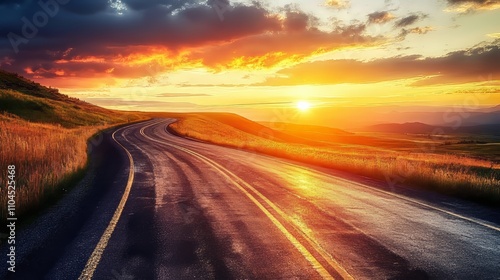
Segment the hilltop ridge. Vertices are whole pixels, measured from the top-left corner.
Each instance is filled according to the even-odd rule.
[[[119,112],[106,109],[60,93],[58,89],[47,87],[25,78],[20,75],[0,70],[0,114],[6,116],[15,117],[32,122],[54,124],[69,128],[73,127],[93,125],[104,125],[122,122],[130,120],[130,113]]]

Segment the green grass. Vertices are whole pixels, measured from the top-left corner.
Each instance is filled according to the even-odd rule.
[[[38,83],[34,82],[23,77],[17,74],[4,71],[0,69],[0,89],[9,90],[13,90],[22,93],[26,95],[44,98],[48,99],[69,102],[82,102],[77,99],[68,97],[69,96],[59,93],[58,89],[43,86]]]
[[[126,119],[124,114],[104,109],[84,103],[69,102],[55,100],[28,95],[12,90],[0,90],[0,112],[17,116],[22,119],[33,122],[55,124],[70,128],[73,127],[95,125],[101,125],[125,121]]]

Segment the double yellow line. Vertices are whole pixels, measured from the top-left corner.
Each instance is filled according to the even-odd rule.
[[[143,133],[145,129],[163,122],[163,121],[145,126],[140,130],[140,134],[146,138],[154,142],[172,147],[185,152],[199,159],[216,170],[235,186],[253,202],[271,221],[305,258],[319,274],[324,279],[335,279],[328,271],[313,255],[281,222],[252,194],[252,192],[271,208],[283,219],[293,224],[302,237],[328,264],[334,270],[344,279],[354,279],[348,272],[321,247],[309,237],[300,230],[300,226],[296,224],[278,207],[252,186],[236,175],[216,162],[198,153],[183,147],[170,143],[152,138]]]
[[[291,219],[277,206],[252,186],[236,175],[216,162],[198,153],[186,148],[170,143],[149,137],[143,131],[148,128],[166,121],[159,121],[145,126],[140,130],[140,134],[151,141],[172,147],[185,152],[201,160],[216,170],[235,186],[257,206],[271,221],[316,270],[323,279],[332,279],[334,278],[322,264],[314,256],[264,205],[264,204],[272,209],[284,220],[292,224],[300,235],[314,251],[324,259],[332,269],[338,273],[344,279],[354,279],[349,273],[319,245],[302,231],[299,226]],[[129,174],[124,193],[116,210],[108,226],[101,237],[86,265],[79,278],[81,280],[91,279],[113,232],[119,220],[127,200],[129,196],[134,178],[134,162],[131,153],[114,136],[120,131],[139,124],[135,124],[117,130],[113,133],[112,138],[126,153],[129,159]],[[327,176],[342,181],[346,182],[378,192],[414,203],[449,215],[458,218],[483,226],[496,231],[500,231],[499,227],[476,220],[423,202],[359,183],[346,180],[320,171],[313,170]],[[294,165],[296,164],[287,163],[297,168],[302,168],[312,171],[310,168]],[[257,198],[261,198],[262,204]]]
[[[140,134],[151,141],[172,147],[194,156],[207,164],[216,170],[251,200],[270,220],[305,258],[323,279],[335,279],[330,273],[296,237],[256,198],[257,195],[265,204],[271,208],[284,220],[290,222],[301,236],[315,252],[323,258],[333,270],[337,272],[343,279],[354,279],[345,269],[314,241],[300,230],[300,226],[296,224],[278,207],[253,187],[236,175],[216,162],[198,153],[183,147],[170,143],[152,138],[143,133],[145,129],[165,121],[160,121],[145,126],[140,130]],[[124,193],[120,201],[108,226],[101,237],[78,280],[87,280],[92,279],[94,273],[102,257],[103,253],[118,222],[128,199],[134,178],[135,171],[133,158],[130,152],[116,139],[115,135],[120,131],[131,127],[131,126],[118,129],[112,135],[113,140],[125,151],[129,159],[129,174]]]

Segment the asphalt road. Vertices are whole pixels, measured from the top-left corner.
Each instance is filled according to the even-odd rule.
[[[402,187],[389,187],[388,183],[235,149],[226,148],[174,136],[166,128],[173,120],[158,119],[124,127],[106,134],[91,154],[93,163],[89,175],[60,202],[19,233],[17,273],[0,272],[0,278],[27,279],[249,279],[500,279],[500,214],[498,210],[435,194]],[[7,249],[2,245],[0,252],[4,257]]]

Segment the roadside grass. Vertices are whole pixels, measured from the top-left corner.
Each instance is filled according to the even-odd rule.
[[[179,122],[171,124],[170,128],[177,134],[225,146],[243,149],[345,171],[382,180],[387,180],[388,184],[403,184],[432,190],[488,204],[500,205],[500,166],[493,161],[475,158],[443,152],[439,149],[422,149],[413,143],[403,145],[404,140],[380,140],[381,146],[374,146],[373,141],[349,143],[346,137],[342,142],[321,142],[303,144],[284,141],[282,137],[273,137],[273,133],[279,134],[284,132],[269,132],[267,128],[260,128],[248,123],[252,121],[237,116],[228,114],[190,114],[179,117]],[[254,132],[240,127],[254,126]],[[395,141],[394,149],[389,143]]]
[[[16,175],[16,216],[18,217],[39,208],[46,200],[50,200],[57,192],[67,190],[68,184],[78,178],[83,172],[87,163],[87,140],[105,126],[82,127],[69,129],[49,124],[32,123],[0,114],[0,146],[2,150],[0,157],[0,166],[5,167],[2,172],[6,174],[8,165],[15,165]],[[0,216],[3,220],[6,216],[6,203],[2,203],[0,210]],[[0,201],[7,202],[7,192],[3,190],[0,194]],[[3,187],[7,186],[7,176],[0,176],[0,183]]]
[[[14,164],[16,168],[16,217],[25,216],[30,216],[55,200],[77,182],[85,173],[87,165],[87,141],[94,135],[104,129],[127,122],[149,118],[141,112],[123,112],[105,109],[60,93],[58,89],[47,87],[27,79],[17,74],[0,70],[0,169],[0,189],[0,218],[5,219],[7,207],[7,167]]]
[[[6,89],[0,89],[0,164],[2,175],[0,179],[0,185],[5,191],[0,191],[0,218],[4,219],[7,214],[7,166],[16,165],[16,216],[30,216],[55,200],[77,182],[85,173],[87,165],[87,141],[94,135],[104,129],[130,121],[149,118],[143,114],[135,112],[121,112],[104,109],[79,100],[70,98],[59,94],[54,90],[50,90],[37,85],[35,93],[41,92],[48,96],[40,97]]]

